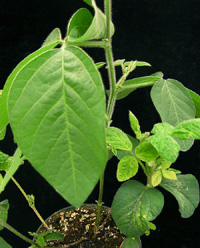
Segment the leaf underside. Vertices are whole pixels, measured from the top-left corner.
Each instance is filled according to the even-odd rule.
[[[104,91],[101,78],[93,62],[88,55],[79,48],[75,47],[68,47],[65,49],[54,49],[43,54],[34,59],[22,69],[13,82],[9,95],[8,109],[11,126],[16,140],[23,153],[37,171],[72,205],[79,206],[84,202],[96,184],[104,170],[107,156],[107,152],[105,138],[105,100]]]

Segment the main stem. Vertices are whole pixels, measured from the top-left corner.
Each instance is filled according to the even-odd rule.
[[[106,58],[108,69],[109,80],[110,86],[110,93],[107,106],[107,111],[106,116],[107,114],[106,123],[106,127],[109,127],[110,125],[111,120],[113,112],[116,99],[116,81],[115,70],[113,60],[112,48],[111,29],[111,25],[110,25],[112,21],[111,12],[111,0],[105,0],[105,11],[106,17],[107,33],[106,46],[105,50]],[[103,196],[104,176],[104,172],[100,179],[99,188],[99,197],[97,203],[98,205],[98,209],[96,221],[96,225],[98,228],[99,224],[99,221],[101,212],[101,208],[103,203],[102,200]]]

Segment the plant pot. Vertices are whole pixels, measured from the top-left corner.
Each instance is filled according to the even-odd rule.
[[[65,239],[58,241],[51,241],[47,242],[47,247],[59,247],[88,248],[93,247],[98,248],[102,247],[107,248],[120,248],[121,245],[125,237],[122,235],[112,219],[111,214],[110,208],[102,206],[102,210],[99,223],[99,227],[97,229],[95,225],[97,210],[97,204],[85,204],[79,208],[75,208],[71,206],[60,210],[56,212],[45,220],[50,229],[54,229],[58,232],[62,233]],[[38,228],[37,233],[42,233],[48,230],[42,225]]]

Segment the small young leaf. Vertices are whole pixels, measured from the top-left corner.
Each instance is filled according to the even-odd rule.
[[[139,145],[139,141],[131,136],[127,134],[128,137],[132,144],[132,151],[131,151],[134,155],[135,153],[135,148]],[[117,153],[116,155],[119,160],[120,160],[124,157],[130,155],[130,151],[118,150],[117,149]]]
[[[23,165],[23,159],[21,157],[22,154],[19,148],[18,147],[11,161],[11,165],[8,171],[7,171],[5,176],[4,177],[2,184],[0,186],[0,193],[2,192],[7,184],[10,180],[11,178],[17,170],[22,163]]]
[[[45,243],[45,239],[43,237],[39,236],[36,240],[36,242],[40,247],[44,247]]]
[[[129,151],[133,150],[132,149],[132,144],[127,135],[121,130],[115,127],[111,127],[106,129],[106,141],[108,144],[109,145],[114,148],[117,149]]]
[[[5,171],[9,170],[12,164],[13,157],[9,156],[11,157],[7,157],[9,158],[3,163],[0,163],[0,171]]]
[[[45,241],[52,241],[57,240],[61,240],[65,237],[60,233],[54,232],[53,233],[49,233],[45,236],[44,237]]]
[[[177,180],[163,179],[161,184],[159,185],[162,187],[166,190],[170,192],[175,197],[178,202],[179,206],[179,211],[181,214],[182,218],[188,218],[193,215],[193,214],[199,203],[199,186],[198,182],[194,176],[189,174],[185,175],[177,175]]]
[[[117,173],[117,178],[119,182],[125,181],[136,175],[138,171],[139,166],[137,161],[134,157],[130,156],[125,156],[127,157],[123,157],[118,164]]]
[[[12,248],[1,236],[0,239],[0,247],[3,248]]]
[[[178,138],[180,140],[188,140],[191,136],[192,138],[192,133],[184,129],[174,129],[176,130],[172,130],[171,134],[170,132],[171,136]]]
[[[0,151],[0,163],[2,163],[6,162],[6,161],[8,158],[10,156]]]
[[[155,148],[154,148],[152,144],[146,141],[145,141],[141,143],[136,147],[135,152],[136,156],[141,160],[145,162],[147,162],[154,161],[159,155],[159,154]]]
[[[97,62],[99,63],[95,63],[95,64],[97,68],[98,69],[102,68],[106,63],[104,62]]]
[[[154,188],[148,188],[144,185],[139,182],[133,180],[129,180],[121,185],[114,198],[111,209],[111,212],[114,220],[121,232],[127,236],[132,237],[139,237],[145,233],[149,229],[148,222],[153,220],[159,215],[162,210],[164,203],[164,198],[161,192]]]
[[[122,248],[142,248],[142,246],[141,239],[139,238],[126,237],[123,243]]]
[[[146,66],[151,67],[151,64],[147,63],[149,62],[140,61],[136,61],[136,65],[137,67],[141,67]],[[123,64],[126,66],[128,66],[130,63],[130,61],[128,61]]]
[[[168,169],[171,165],[172,163],[168,161],[163,160],[160,165],[162,169]]]
[[[120,100],[124,98],[134,91],[135,90],[141,87],[144,87],[152,85],[158,81],[159,79],[160,81],[160,76],[155,76],[152,75],[148,76],[135,78],[128,80],[125,81],[117,96],[117,100]]]
[[[3,200],[5,201],[0,202],[0,219],[1,219],[5,222],[7,221],[9,206],[8,200]],[[0,229],[1,231],[4,227],[0,225]]]
[[[161,157],[170,162],[175,162],[179,154],[180,147],[179,145],[171,136],[163,134],[157,134],[150,137],[146,139],[151,143],[161,156]]]
[[[164,178],[173,180],[177,180],[177,177],[175,172],[170,170],[164,170],[166,169],[162,170],[162,174]]]
[[[161,183],[162,179],[162,174],[160,170],[156,171],[152,176],[152,186],[155,187],[159,185]]]
[[[140,140],[141,134],[141,132],[139,122],[135,115],[130,111],[129,112],[129,119],[131,126],[132,129],[136,136],[138,140]]]
[[[45,40],[43,44],[42,43],[42,47],[46,46],[55,42],[61,41],[62,40],[61,33],[60,29],[59,28],[55,28],[48,36]]]
[[[93,17],[89,11],[87,9],[83,8],[78,10],[72,17],[69,22],[67,30],[67,40],[72,41],[81,42],[79,41],[98,40],[104,38],[106,38],[107,31],[106,22],[106,18],[104,14],[96,5],[96,4],[95,0],[91,0],[86,2],[92,7],[93,7],[95,13]],[[110,22],[111,35],[115,34],[114,33],[114,25]]]

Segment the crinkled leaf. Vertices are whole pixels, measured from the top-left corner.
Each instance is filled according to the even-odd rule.
[[[147,162],[154,161],[159,155],[159,154],[152,144],[146,141],[145,141],[141,143],[136,147],[135,152],[136,156],[141,160],[145,162]]]
[[[128,80],[125,81],[117,96],[117,100],[123,99],[135,90],[141,87],[149,86],[155,84],[158,80],[162,79],[160,77],[160,75],[156,76],[150,75],[151,76],[140,77]]]
[[[134,157],[130,156],[125,156],[127,157],[123,157],[118,164],[117,173],[117,178],[119,182],[125,181],[136,175],[138,171],[139,166],[137,161]]]
[[[2,163],[0,163],[0,171],[5,171],[9,170],[10,166],[11,168],[12,162],[13,157],[9,156],[11,157],[8,157],[6,161]]]
[[[42,47],[46,46],[55,42],[61,41],[62,39],[61,32],[59,28],[55,28],[48,36],[45,40],[43,44],[42,43]]]
[[[5,187],[10,180],[11,178],[15,173],[21,164],[23,164],[23,160],[21,156],[22,154],[19,148],[18,147],[13,157],[10,162],[11,163],[10,167],[6,173],[3,180],[2,184],[0,186],[0,194],[5,188]]]
[[[196,110],[196,117],[199,118],[200,118],[200,96],[195,92],[191,90],[187,89],[194,103]]]
[[[142,248],[142,244],[140,238],[138,238],[126,237],[123,243],[122,248]]]
[[[21,70],[29,63],[35,58],[45,52],[50,50],[59,44],[60,42],[59,43],[58,41],[51,44],[41,48],[31,54],[19,63],[12,72],[9,76],[4,86],[3,92],[0,98],[0,117],[1,115],[0,122],[0,131],[5,130],[5,128],[9,122],[8,117],[7,107],[7,103],[8,93],[11,86],[13,82]]]
[[[83,8],[78,10],[72,17],[69,22],[67,32],[67,40],[72,41],[81,42],[79,41],[96,40],[106,38],[107,31],[106,24],[106,18],[104,14],[96,5],[95,0],[90,0],[92,1],[87,1],[88,4],[93,7],[94,11],[94,18],[92,15],[87,9]],[[114,32],[114,27],[112,23],[110,25],[111,31],[112,36]]]
[[[123,183],[117,192],[115,196],[112,204],[111,211],[113,218],[120,231],[127,236],[132,237],[139,237],[144,234],[148,229],[149,231],[148,221],[152,221],[154,219],[159,215],[162,210],[164,203],[164,198],[162,194],[157,189],[153,188],[148,188],[139,182],[133,180],[129,180],[128,182]]]
[[[171,170],[162,170],[162,174],[164,178],[165,178],[173,180],[177,180],[177,177],[175,172]]]
[[[162,122],[167,122],[173,126],[177,126],[180,122],[191,119],[195,118],[196,111],[194,104],[190,95],[185,87],[179,82],[175,80],[171,79],[165,80],[159,80],[153,87],[151,91],[151,97],[155,107],[160,115]],[[191,147],[193,143],[193,139],[190,139],[186,141],[178,141],[182,151],[186,151]]]
[[[139,145],[139,141],[131,136],[127,134],[128,137],[132,144],[132,151],[131,151],[134,155],[135,153],[135,148]],[[119,160],[120,160],[124,157],[130,155],[130,151],[118,150],[117,149],[117,153],[116,155]]]
[[[193,214],[199,203],[199,186],[198,182],[194,176],[190,174],[186,174],[188,175],[177,175],[177,180],[173,180],[165,179],[163,177],[162,183],[159,185],[162,187],[166,190],[170,192],[175,197],[178,202],[179,206],[179,211],[181,214],[182,218],[188,218]]]
[[[174,128],[173,126],[167,123],[157,123],[157,125],[156,123],[151,131],[152,134],[169,134]]]
[[[129,119],[131,127],[137,138],[138,139],[140,139],[141,135],[141,132],[139,122],[135,115],[130,111],[129,112]]]
[[[200,139],[200,118],[196,119],[194,119],[185,121],[177,125],[175,129],[171,132],[171,136],[172,135],[176,137],[181,138],[179,139],[186,137],[187,139],[189,135],[195,139]]]
[[[1,219],[5,222],[7,221],[9,206],[8,200],[3,200],[5,201],[0,202],[0,219]],[[0,225],[0,229],[1,231],[4,227]]]
[[[159,185],[161,183],[162,179],[162,174],[160,170],[156,171],[154,174],[153,172],[152,179],[152,186],[155,187]]]
[[[46,52],[35,58],[20,71],[15,79],[10,91],[8,104],[10,124],[16,140],[23,153],[37,171],[68,201],[75,206],[80,206],[86,199],[91,192],[98,181],[104,170],[107,158],[107,151],[105,139],[105,97],[103,84],[99,73],[93,61],[82,49],[75,47],[68,47],[64,49],[55,49]]]
[[[132,144],[127,135],[121,130],[115,127],[111,127],[106,129],[106,140],[107,144],[113,148],[122,150],[131,151],[132,149]]]
[[[154,147],[160,155],[160,156],[168,161],[173,162],[171,163],[175,162],[179,154],[180,148],[179,144],[174,140],[171,136],[163,134],[158,134],[160,135],[155,135],[151,136],[148,138],[147,139]]]
[[[0,247],[3,248],[12,248],[1,236],[0,239]]]

